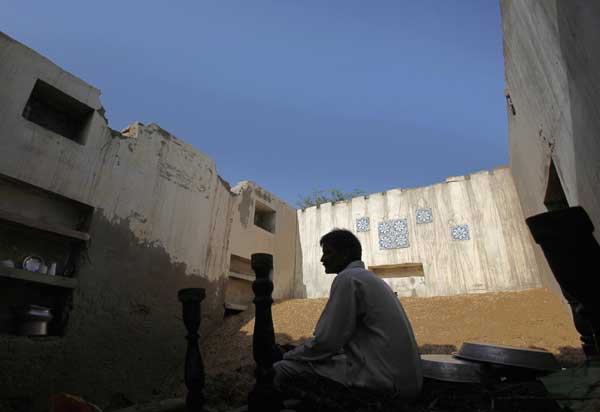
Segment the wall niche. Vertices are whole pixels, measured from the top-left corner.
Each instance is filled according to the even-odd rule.
[[[24,311],[48,309],[52,318],[47,324],[47,331],[41,335],[63,336],[66,330],[69,312],[72,306],[73,291],[78,287],[77,274],[85,259],[85,252],[90,236],[88,232],[93,211],[92,207],[6,176],[0,175],[0,334],[30,334],[23,331]]]

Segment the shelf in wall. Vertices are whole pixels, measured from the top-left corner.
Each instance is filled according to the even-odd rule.
[[[78,283],[77,279],[73,278],[68,278],[63,276],[42,274],[20,269],[4,267],[0,267],[0,278],[6,278],[19,280],[34,283],[70,289],[74,289],[77,287]]]
[[[255,276],[244,274],[233,272],[229,272],[229,277],[247,281],[252,282],[256,280]]]
[[[227,301],[224,305],[226,309],[240,311],[244,311],[248,309],[248,305],[245,305],[233,303],[227,303]]]
[[[43,231],[52,233],[81,241],[86,241],[90,240],[90,235],[87,233],[79,231],[66,227],[54,224],[45,223],[37,220],[10,212],[5,211],[0,209],[0,220],[3,220]]]

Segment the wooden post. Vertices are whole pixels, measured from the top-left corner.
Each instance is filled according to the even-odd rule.
[[[185,382],[188,392],[186,399],[186,412],[202,412],[205,400],[204,392],[205,380],[204,368],[198,344],[199,335],[198,331],[201,321],[201,301],[206,297],[205,289],[199,288],[189,288],[179,290],[178,294],[178,298],[182,304],[183,315],[183,319],[187,332],[187,347],[185,363]]]
[[[273,261],[272,255],[259,253],[251,255],[251,266],[256,275],[256,279],[253,283],[252,287],[255,297],[253,301],[255,305],[255,322],[253,340],[253,355],[257,366],[255,371],[256,383],[248,398],[248,412],[260,412],[280,411],[281,401],[273,385],[274,372],[273,367],[273,355],[275,348],[275,337],[271,310],[273,285],[272,279]]]
[[[600,245],[593,236],[594,227],[588,215],[582,207],[577,206],[543,213],[527,218],[526,222],[535,241],[539,244],[554,275],[564,294],[572,308],[575,325],[581,336],[582,346],[587,359],[596,361],[600,359],[600,304],[598,303],[597,274],[600,261]]]

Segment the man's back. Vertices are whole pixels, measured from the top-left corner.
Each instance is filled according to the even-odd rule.
[[[387,283],[372,273],[357,265],[357,267],[349,267],[337,276],[350,278],[353,284],[357,303],[357,319],[356,332],[346,345],[344,349],[351,364],[349,374],[352,386],[387,389],[399,392],[402,397],[409,398],[417,396],[421,389],[422,379],[421,362],[418,349],[410,323],[400,302]]]

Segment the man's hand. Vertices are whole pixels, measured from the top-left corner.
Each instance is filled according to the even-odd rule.
[[[289,344],[278,345],[280,344],[275,344],[273,354],[273,362],[277,362],[283,359],[283,354],[291,350],[295,349],[297,345],[291,344],[287,343]]]
[[[276,345],[279,346],[283,351],[283,353],[287,352],[296,348],[299,345],[295,344],[288,343],[286,344],[280,345]]]

